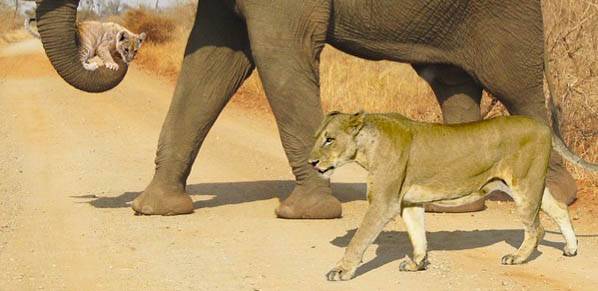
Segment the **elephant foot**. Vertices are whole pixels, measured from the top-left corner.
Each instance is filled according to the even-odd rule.
[[[450,213],[460,213],[480,211],[486,209],[485,203],[485,199],[479,199],[479,200],[469,203],[463,205],[455,206],[442,206],[431,203],[425,205],[425,212]]]
[[[327,184],[326,186],[309,184],[303,185],[296,185],[290,196],[275,210],[277,217],[289,219],[325,219],[340,218],[342,213],[341,203],[337,198],[331,195],[331,188]]]
[[[132,207],[136,214],[145,215],[175,215],[192,213],[194,209],[192,201],[189,195],[183,192],[169,192],[158,189],[155,187],[150,186],[133,201]]]

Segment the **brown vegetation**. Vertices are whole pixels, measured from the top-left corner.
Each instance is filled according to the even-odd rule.
[[[16,14],[14,8],[12,9],[3,2],[0,2],[0,45],[24,39],[27,37],[27,33],[26,33],[21,29],[23,24],[24,19],[20,16]]]
[[[191,4],[186,4],[157,13],[156,11],[150,10],[145,8],[130,10],[122,16],[119,22],[132,31],[137,33],[146,32],[149,38],[141,50],[135,62],[144,68],[168,79],[174,81],[180,69],[181,64],[187,37],[192,25],[195,9],[195,5]]]
[[[544,12],[546,21],[546,45],[551,64],[550,71],[556,81],[555,88],[555,93],[561,113],[561,125],[566,142],[573,147],[575,151],[589,160],[598,161],[598,19],[598,1],[594,0],[560,0],[556,1],[544,1]],[[595,174],[592,180],[594,187],[598,187],[598,180]],[[576,171],[577,175],[582,175],[581,171]]]
[[[138,33],[145,32],[148,36],[148,42],[159,44],[165,43],[171,41],[174,37],[173,33],[177,27],[175,21],[171,18],[160,15],[153,11],[143,8],[140,9],[130,10],[125,13],[123,17],[123,25],[130,30]]]

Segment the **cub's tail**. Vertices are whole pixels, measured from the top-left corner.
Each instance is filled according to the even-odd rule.
[[[40,39],[40,35],[38,31],[33,30],[31,26],[31,22],[35,22],[36,20],[36,18],[26,17],[24,22],[24,26],[27,31],[33,36],[39,39]]]
[[[545,52],[544,61],[545,77],[548,85],[549,95],[547,102],[548,108],[550,115],[553,133],[552,138],[553,144],[553,148],[567,160],[580,167],[593,172],[598,172],[598,164],[591,163],[583,159],[570,150],[563,140],[560,129],[558,113],[554,100],[554,90],[552,78],[549,73],[548,55]]]

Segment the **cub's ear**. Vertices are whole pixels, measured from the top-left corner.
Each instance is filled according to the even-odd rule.
[[[142,45],[146,38],[146,33],[142,32],[142,33],[138,35],[136,40],[136,44],[135,44],[137,49],[139,49]]]
[[[353,114],[349,117],[349,129],[352,134],[356,135],[361,129],[364,125],[365,115],[366,115],[364,111],[362,110]]]
[[[126,31],[122,30],[117,33],[117,37],[116,37],[119,42],[121,42],[127,39],[128,39],[128,33]]]

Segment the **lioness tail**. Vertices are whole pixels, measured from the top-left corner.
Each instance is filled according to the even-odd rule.
[[[559,123],[558,112],[554,100],[554,92],[553,81],[548,69],[549,65],[548,56],[545,52],[544,59],[544,69],[546,81],[548,85],[549,95],[547,102],[547,104],[550,115],[553,133],[552,138],[553,144],[553,148],[567,160],[576,165],[592,172],[598,172],[598,165],[584,160],[569,149],[563,140]]]

